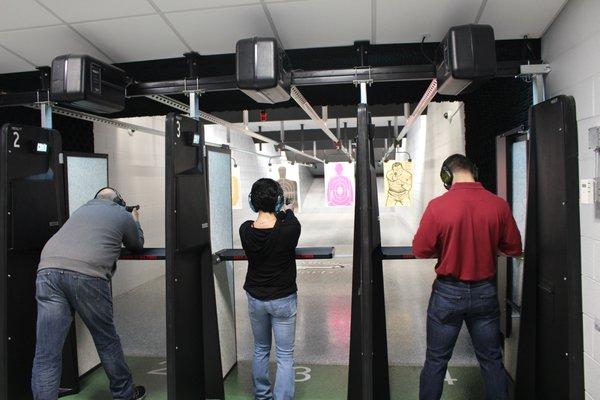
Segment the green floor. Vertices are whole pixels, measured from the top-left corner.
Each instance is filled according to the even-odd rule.
[[[345,399],[347,395],[347,366],[317,365],[297,365],[296,400],[322,400]],[[150,358],[129,358],[128,361],[136,382],[146,386],[148,393],[147,400],[166,400],[166,363],[160,359]],[[482,382],[478,368],[470,367],[454,367],[449,369],[449,375],[446,379],[443,400],[478,400],[483,398],[483,389]],[[392,399],[403,400],[418,399],[418,391],[419,367],[408,367],[392,366],[390,370],[390,383]],[[225,381],[226,400],[252,400],[251,375],[251,366],[249,362],[240,362]],[[99,369],[86,378],[81,385],[81,392],[76,395],[64,397],[68,400],[111,400],[107,380],[103,370]]]

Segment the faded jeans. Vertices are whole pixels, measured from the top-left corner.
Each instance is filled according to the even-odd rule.
[[[507,376],[502,361],[499,302],[495,285],[490,281],[475,283],[441,281],[437,279],[434,283],[427,314],[427,348],[425,364],[420,377],[420,400],[437,400],[441,398],[448,361],[450,360],[456,341],[464,321],[469,332],[481,370],[485,385],[486,400],[508,400],[507,385]]]
[[[113,323],[113,313],[110,283],[106,280],[60,269],[44,269],[38,272],[36,283],[36,296],[38,307],[36,349],[32,374],[32,389],[35,400],[57,400],[61,374],[62,352],[63,346],[73,320],[73,311],[77,312],[91,333],[103,366],[108,376],[112,395],[115,400],[129,400],[133,398],[134,392],[132,377],[123,355],[121,344]]]
[[[267,301],[262,301],[254,298],[248,294],[248,305],[254,340],[254,352],[252,368],[252,375],[254,390],[254,396],[256,400],[290,400],[294,398],[295,384],[295,375],[293,354],[294,350],[297,304],[297,295],[293,294],[284,298]],[[277,368],[275,384],[272,392],[271,385],[269,378],[269,359],[272,342],[272,332],[275,338],[277,361]]]

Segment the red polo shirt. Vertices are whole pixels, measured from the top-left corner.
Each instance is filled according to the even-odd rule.
[[[496,274],[496,261],[499,252],[511,256],[520,256],[522,252],[521,237],[509,206],[506,201],[484,189],[480,183],[455,183],[448,192],[430,202],[421,220],[419,228],[413,240],[413,252],[417,258],[427,258],[438,257],[436,272],[439,276],[450,276],[463,281],[476,281],[490,279]]]

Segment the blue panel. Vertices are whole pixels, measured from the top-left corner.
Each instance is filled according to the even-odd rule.
[[[511,189],[512,194],[511,203],[513,213],[523,240],[523,246],[525,239],[525,231],[527,196],[527,141],[519,141],[512,144],[512,156],[511,165],[512,175],[511,180],[512,184]],[[522,299],[523,261],[516,259],[512,259],[512,301],[520,307]]]
[[[93,198],[97,191],[101,188],[108,186],[108,160],[105,158],[78,156],[67,156],[67,173],[69,216],[81,206]]]
[[[233,222],[231,184],[231,154],[208,150],[208,172],[210,211],[210,221],[211,243],[213,252],[233,247],[233,235],[232,226]],[[224,374],[227,374],[237,361],[235,318],[235,294],[233,261],[213,264],[215,283],[215,292],[218,318],[222,365]]]

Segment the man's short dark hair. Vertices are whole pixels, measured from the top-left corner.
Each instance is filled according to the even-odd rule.
[[[445,160],[443,165],[447,166],[447,167],[453,174],[462,171],[468,172],[472,174],[477,179],[477,173],[476,168],[474,163],[465,156],[461,154],[454,154],[449,157]]]
[[[260,211],[271,213],[275,212],[275,209],[279,196],[283,195],[283,191],[280,186],[279,183],[272,179],[266,178],[261,178],[254,183],[252,187],[250,197],[252,203],[257,210]]]

